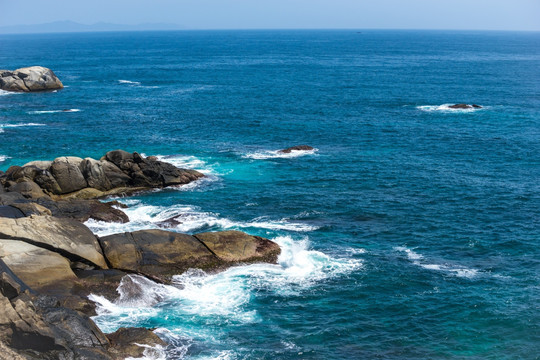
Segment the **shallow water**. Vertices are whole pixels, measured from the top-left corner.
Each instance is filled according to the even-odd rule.
[[[52,68],[67,87],[57,92],[28,94],[0,94],[0,171],[33,160],[45,160],[64,155],[99,157],[115,148],[159,156],[165,161],[203,171],[208,177],[189,186],[145,193],[122,201],[129,205],[130,224],[87,223],[98,235],[160,226],[159,222],[175,216],[182,223],[172,230],[192,233],[233,228],[276,240],[283,248],[279,264],[236,267],[212,276],[197,272],[179,276],[174,286],[161,286],[139,279],[143,293],[138,299],[122,298],[116,303],[96,297],[101,306],[96,322],[107,332],[122,326],[148,326],[174,344],[160,353],[169,358],[206,359],[537,359],[540,352],[539,224],[540,192],[540,37],[539,33],[370,31],[286,31],[205,32],[201,31],[0,36],[2,68],[14,68],[36,64]],[[298,144],[309,144],[318,150],[281,155],[277,150]],[[465,102],[484,106],[478,110],[450,110],[448,104]]]

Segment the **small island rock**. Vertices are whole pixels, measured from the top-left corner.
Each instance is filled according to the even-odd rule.
[[[22,92],[27,92],[51,90],[62,89],[63,85],[53,71],[47,68],[39,66],[33,66],[31,67],[21,68],[14,71],[4,70],[0,70],[0,89],[5,91]]]

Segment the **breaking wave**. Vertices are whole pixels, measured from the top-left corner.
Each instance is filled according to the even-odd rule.
[[[404,246],[394,248],[395,250],[406,254],[407,258],[415,265],[428,270],[439,271],[443,272],[448,275],[453,276],[470,279],[475,277],[479,274],[478,270],[456,265],[450,264],[445,262],[440,264],[434,263],[425,259],[424,256]]]
[[[460,113],[469,113],[486,109],[486,107],[478,108],[470,107],[472,108],[462,109],[457,109],[449,107],[455,104],[443,104],[441,105],[429,105],[417,106],[416,108],[422,111],[429,112],[437,112]]]
[[[311,150],[293,150],[289,153],[285,153],[280,150],[266,150],[257,152],[249,153],[242,156],[245,158],[258,160],[284,158],[282,159],[300,157],[310,155],[315,155],[318,149]]]
[[[286,219],[273,220],[266,217],[260,217],[244,222],[235,221],[224,218],[220,218],[218,213],[206,212],[195,206],[178,204],[170,206],[162,206],[146,205],[140,202],[134,202],[132,199],[130,207],[121,210],[127,214],[130,220],[128,223],[111,223],[99,221],[91,219],[84,223],[98,236],[104,236],[116,233],[134,231],[145,229],[157,229],[161,228],[181,232],[192,232],[211,231],[223,229],[232,229],[261,228],[271,230],[282,230],[298,232],[307,232],[317,230],[318,227],[307,224]],[[127,203],[122,199],[117,199],[121,202]]]

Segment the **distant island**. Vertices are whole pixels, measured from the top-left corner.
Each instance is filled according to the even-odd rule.
[[[186,28],[178,24],[164,23],[146,23],[131,25],[100,22],[92,24],[83,24],[71,21],[57,21],[55,22],[31,25],[22,25],[0,26],[0,34],[18,34],[41,33],[62,33],[85,32],[125,31],[137,31],[160,30],[181,30]]]

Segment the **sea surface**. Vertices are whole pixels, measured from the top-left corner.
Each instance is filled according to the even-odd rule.
[[[153,328],[173,345],[163,349],[147,349],[147,358],[195,359],[540,359],[540,33],[494,32],[344,31],[205,31],[11,35],[0,35],[0,69],[37,65],[52,68],[66,86],[62,91],[18,94],[0,92],[0,170],[32,160],[50,160],[63,155],[100,158],[108,150],[121,149],[155,155],[178,166],[199,169],[208,177],[188,186],[149,192],[121,200],[128,205],[129,224],[86,223],[97,235],[159,227],[160,221],[175,216],[182,224],[169,230],[191,233],[236,229],[275,240],[283,249],[277,265],[238,266],[214,275],[195,271],[176,277],[174,286],[159,285],[135,276],[144,291],[137,299],[122,295],[116,302],[96,295],[99,313],[95,320],[106,333],[125,325]],[[285,155],[276,150],[304,143],[317,149]],[[450,110],[448,104],[473,103],[484,107],[477,110]]]

